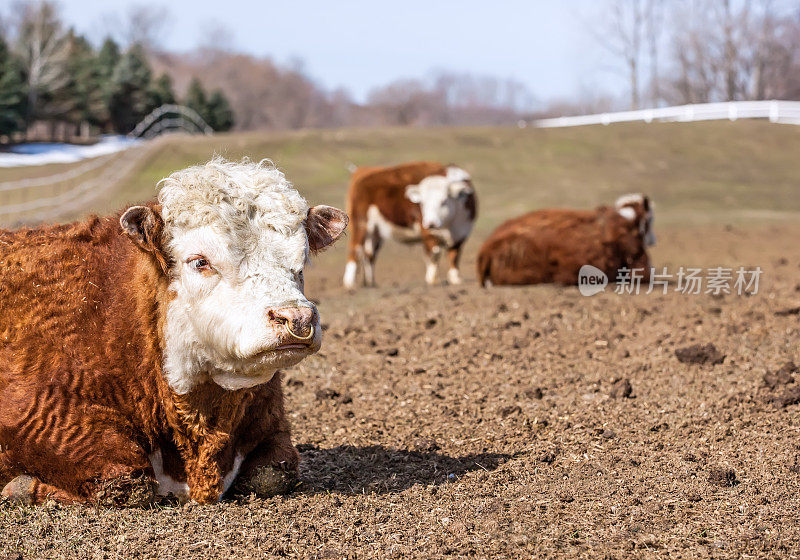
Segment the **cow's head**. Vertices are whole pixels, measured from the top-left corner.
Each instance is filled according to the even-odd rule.
[[[620,196],[614,205],[618,213],[627,220],[637,223],[646,247],[647,246],[653,246],[656,242],[656,238],[653,230],[654,212],[653,205],[648,196],[638,193]]]
[[[167,304],[163,344],[165,377],[174,391],[184,394],[200,383],[211,380],[229,391],[268,382],[278,369],[294,365],[321,347],[320,321],[315,305],[304,296],[303,272],[309,253],[324,249],[340,236],[349,220],[343,211],[327,206],[309,207],[304,199],[272,164],[248,162],[234,163],[217,158],[206,164],[176,172],[160,182],[159,207],[132,207],[120,218],[124,230],[143,248],[162,255],[169,278],[170,300]]]
[[[458,206],[463,205],[467,197],[474,192],[469,174],[461,168],[449,166],[446,175],[431,175],[422,180],[419,184],[406,187],[406,198],[420,206],[423,227],[427,229],[439,229],[448,227],[456,215]]]

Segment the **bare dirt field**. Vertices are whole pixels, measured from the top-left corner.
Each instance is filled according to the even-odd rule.
[[[286,373],[287,404],[302,459],[302,483],[292,494],[267,500],[242,499],[211,506],[168,506],[147,510],[105,510],[51,505],[33,509],[0,505],[0,558],[434,558],[655,557],[792,558],[800,554],[800,375],[790,363],[800,363],[800,225],[795,221],[745,223],[716,214],[713,225],[680,225],[680,212],[667,205],[653,257],[655,267],[762,267],[763,273],[757,295],[709,295],[661,294],[580,296],[577,289],[550,286],[482,289],[475,283],[474,256],[488,228],[483,224],[467,249],[464,286],[426,288],[419,250],[389,245],[378,261],[379,288],[348,294],[339,287],[344,257],[341,247],[321,256],[307,273],[309,295],[319,302],[326,335],[321,353]],[[683,363],[675,350],[710,342],[719,352],[690,354],[709,363]],[[493,191],[476,182],[484,210],[497,213]]]
[[[0,508],[0,551],[12,558],[214,558],[298,557],[305,558],[486,557],[507,558],[587,555],[593,557],[790,557],[800,555],[800,453],[797,375],[784,364],[798,360],[800,283],[796,243],[800,226],[749,229],[662,231],[656,262],[665,266],[760,265],[764,270],[758,295],[748,297],[672,294],[580,296],[576,288],[540,287],[481,290],[470,277],[463,287],[423,287],[417,252],[394,247],[379,264],[383,287],[349,296],[338,287],[339,258],[324,256],[310,275],[309,293],[319,300],[327,337],[322,352],[286,374],[289,409],[302,458],[302,485],[292,495],[266,500],[244,500],[206,507],[166,507],[152,510],[112,511],[81,507]],[[726,359],[719,365],[684,364],[676,358],[675,350],[697,343],[713,343]]]

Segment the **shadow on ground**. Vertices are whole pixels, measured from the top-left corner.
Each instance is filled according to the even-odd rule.
[[[298,490],[305,493],[334,492],[349,494],[375,493],[380,494],[399,492],[418,484],[427,485],[451,482],[471,471],[491,471],[513,456],[505,454],[491,453],[472,454],[460,457],[453,457],[430,451],[425,452],[393,449],[377,446],[356,447],[347,445],[328,448],[322,448],[312,445],[297,445],[301,455],[301,475],[302,484]]]

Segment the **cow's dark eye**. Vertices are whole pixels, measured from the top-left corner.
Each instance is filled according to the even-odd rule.
[[[208,271],[212,268],[209,262],[205,257],[199,256],[194,256],[187,260],[187,264],[188,264],[193,268],[198,271]]]

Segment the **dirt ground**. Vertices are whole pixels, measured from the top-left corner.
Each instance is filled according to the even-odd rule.
[[[267,500],[247,499],[210,506],[176,506],[145,510],[105,510],[51,505],[35,509],[0,506],[0,558],[346,558],[741,557],[792,558],[800,555],[800,400],[800,376],[788,362],[800,362],[800,269],[797,245],[800,225],[661,230],[654,263],[676,273],[678,266],[759,266],[764,270],[758,295],[619,295],[609,292],[586,299],[576,289],[547,286],[482,290],[475,284],[472,263],[479,242],[470,241],[463,287],[423,286],[420,252],[392,245],[378,262],[379,288],[348,295],[340,287],[342,250],[323,255],[308,274],[309,294],[318,301],[327,333],[321,353],[287,372],[287,395],[296,443],[302,454],[302,485],[291,495]],[[709,342],[720,353],[703,364],[680,362],[675,350]],[[703,351],[681,354],[703,358]]]

